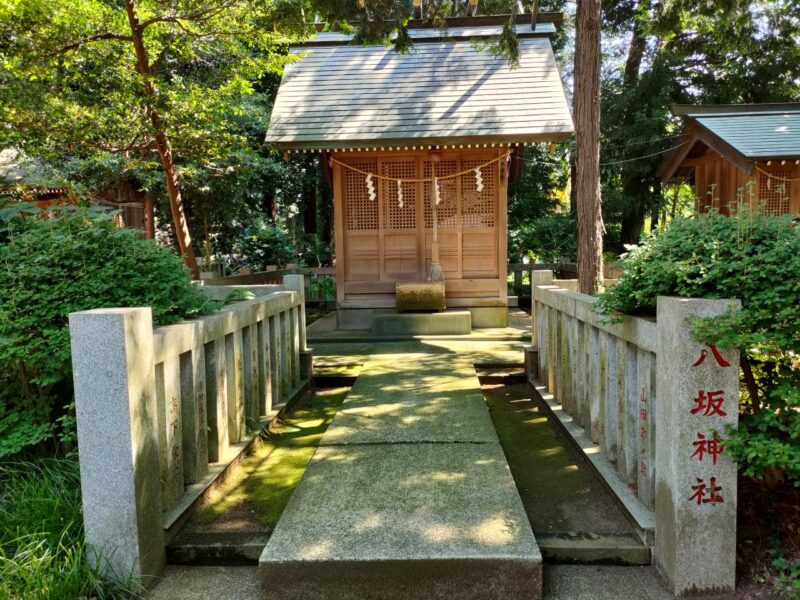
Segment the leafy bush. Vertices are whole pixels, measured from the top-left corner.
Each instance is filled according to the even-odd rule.
[[[528,252],[535,261],[553,266],[556,271],[559,264],[575,261],[577,256],[577,224],[575,218],[571,214],[555,213],[543,217],[513,233],[511,243],[512,251],[520,255]]]
[[[97,573],[87,564],[84,548],[78,463],[72,459],[63,459],[5,464],[0,467],[0,568],[0,597],[16,600],[73,600],[77,598],[126,598],[131,596],[123,587],[104,584]]]
[[[0,458],[56,436],[63,441],[72,441],[74,434],[68,313],[102,307],[151,306],[155,325],[172,323],[210,311],[214,306],[193,285],[179,258],[154,242],[143,240],[137,231],[115,227],[110,212],[91,208],[60,207],[47,218],[18,218],[12,214],[5,230],[6,241],[0,244],[0,385]]]
[[[268,266],[283,266],[290,262],[296,254],[296,250],[288,233],[284,230],[272,224],[261,221],[254,224],[247,228],[238,238],[235,245],[235,250],[241,257],[242,263],[254,271],[265,271]]]
[[[676,219],[664,233],[650,235],[639,247],[631,248],[623,260],[624,273],[618,284],[601,296],[599,306],[605,313],[653,314],[658,295],[706,298],[739,298],[743,307],[738,313],[697,320],[693,325],[693,334],[701,341],[740,349],[744,379],[742,414],[739,431],[730,436],[725,447],[738,462],[746,475],[765,480],[770,486],[788,478],[800,487],[800,310],[800,230],[789,218],[744,212],[730,217],[711,212],[692,219]]]

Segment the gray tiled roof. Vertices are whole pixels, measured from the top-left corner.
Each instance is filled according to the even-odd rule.
[[[340,45],[295,49],[304,56],[286,68],[273,111],[266,140],[284,148],[321,148],[372,147],[429,144],[527,142],[564,139],[573,131],[571,117],[549,39],[540,37],[520,40],[520,65],[513,69],[505,59],[477,49],[470,41],[433,41],[416,44],[409,54],[399,54],[384,46]]]

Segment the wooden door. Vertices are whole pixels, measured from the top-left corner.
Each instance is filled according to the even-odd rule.
[[[400,184],[402,196],[398,194],[398,182],[392,181],[380,180],[380,196],[382,216],[381,243],[383,250],[380,278],[384,281],[409,281],[418,280],[420,276],[419,232],[417,215],[418,209],[418,187],[413,181]],[[380,162],[380,174],[388,177],[410,179],[417,178],[417,160],[413,157]]]
[[[476,174],[471,171],[460,176],[461,226],[462,278],[467,279],[494,279],[499,276],[498,245],[498,203],[499,183],[498,164],[495,163],[481,169],[482,188],[479,192]],[[473,169],[485,162],[484,158],[470,158],[462,160],[460,170]]]

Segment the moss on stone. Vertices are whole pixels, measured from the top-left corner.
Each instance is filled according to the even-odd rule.
[[[549,420],[545,409],[527,384],[499,385],[484,385],[484,393],[494,424],[533,530],[540,533],[585,532],[600,534],[616,534],[631,533],[629,525],[602,484]]]
[[[273,529],[314,453],[322,436],[347,395],[349,388],[337,388],[328,390],[318,390],[299,401],[283,422],[271,427],[253,453],[244,459],[237,469],[226,479],[225,483],[210,494],[205,507],[194,520],[193,525],[199,528],[233,530],[253,528]]]

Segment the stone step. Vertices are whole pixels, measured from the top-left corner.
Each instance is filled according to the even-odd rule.
[[[373,315],[372,333],[377,336],[400,336],[435,335],[469,335],[472,331],[472,321],[470,311],[448,311],[437,313],[377,313]]]
[[[651,553],[652,549],[632,536],[618,535],[601,535],[578,532],[566,532],[562,533],[536,534],[538,544],[546,562],[550,563],[571,564],[608,564],[638,566],[650,565],[652,561]]]
[[[208,566],[224,565],[229,566],[256,564],[264,547],[271,535],[271,531],[257,531],[253,532],[182,532],[167,545],[167,560],[169,564]]]

